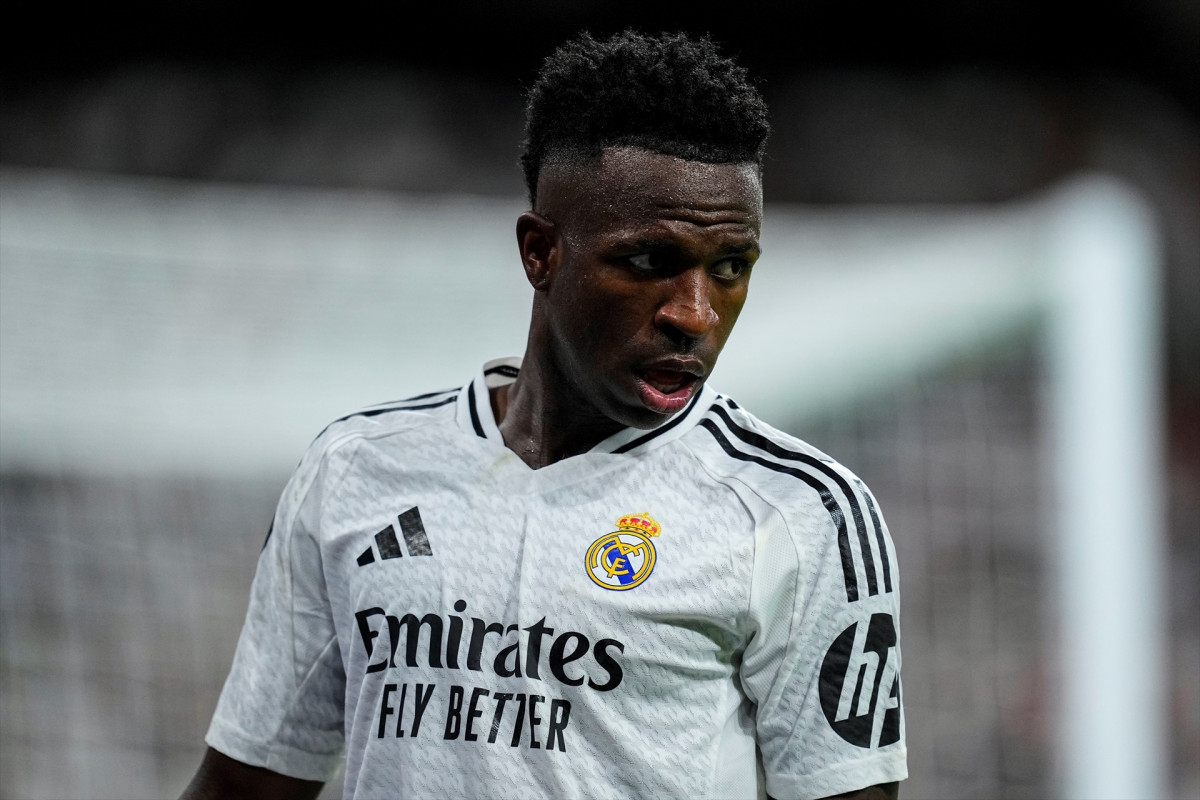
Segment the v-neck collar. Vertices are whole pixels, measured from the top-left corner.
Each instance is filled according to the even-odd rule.
[[[519,373],[522,359],[518,357],[508,357],[491,360],[485,363],[472,381],[460,389],[456,415],[457,424],[467,433],[506,447],[492,411],[490,389],[513,383]],[[706,383],[685,408],[653,429],[623,428],[598,443],[586,452],[612,454],[636,453],[653,449],[683,436],[698,423],[719,395]]]

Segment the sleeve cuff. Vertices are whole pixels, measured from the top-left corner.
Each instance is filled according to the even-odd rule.
[[[767,773],[766,778],[767,793],[777,800],[813,800],[895,781],[902,781],[908,777],[906,749],[897,749],[875,754],[867,758],[834,766],[817,772],[803,775],[781,775]]]
[[[262,742],[253,739],[237,729],[214,719],[205,737],[207,745],[229,757],[252,766],[258,766],[286,776],[306,780],[327,782],[335,778],[342,765],[343,758],[340,753],[313,753],[277,743]]]

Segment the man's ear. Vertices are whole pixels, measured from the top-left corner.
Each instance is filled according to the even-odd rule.
[[[527,211],[520,215],[517,221],[516,232],[519,249],[524,269],[528,280],[536,291],[548,289],[562,252],[558,229],[552,221],[534,211]]]

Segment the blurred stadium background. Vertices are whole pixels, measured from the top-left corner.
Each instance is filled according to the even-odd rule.
[[[628,25],[709,30],[761,78],[773,112],[763,259],[745,316],[713,381],[768,419],[838,457],[872,486],[888,516],[901,562],[910,777],[905,798],[1046,798],[1072,795],[1064,720],[1063,572],[1055,446],[1063,417],[1055,405],[1056,358],[1039,251],[1056,194],[1083,176],[1099,176],[1145,204],[1153,220],[1158,320],[1151,376],[1162,413],[1154,467],[1163,524],[1147,523],[1161,600],[1162,663],[1155,793],[1165,798],[1200,798],[1200,5],[1179,0],[1081,6],[986,2],[876,7],[818,2],[797,9],[751,0],[726,13],[704,5],[571,2],[446,4],[423,16],[366,5],[283,14],[252,4],[37,6],[5,52],[0,121],[0,799],[174,797],[189,780],[239,632],[254,563],[279,491],[307,442],[329,419],[362,405],[461,383],[485,358],[521,352],[528,296],[516,264],[511,222],[524,206],[517,156],[523,87],[550,46],[583,26],[601,33]],[[1118,594],[1124,576],[1101,577]]]

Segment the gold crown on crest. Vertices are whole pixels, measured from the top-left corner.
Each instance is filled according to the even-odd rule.
[[[656,537],[660,535],[661,531],[661,526],[647,511],[640,514],[629,514],[621,517],[617,522],[618,528],[640,531],[652,537]]]

